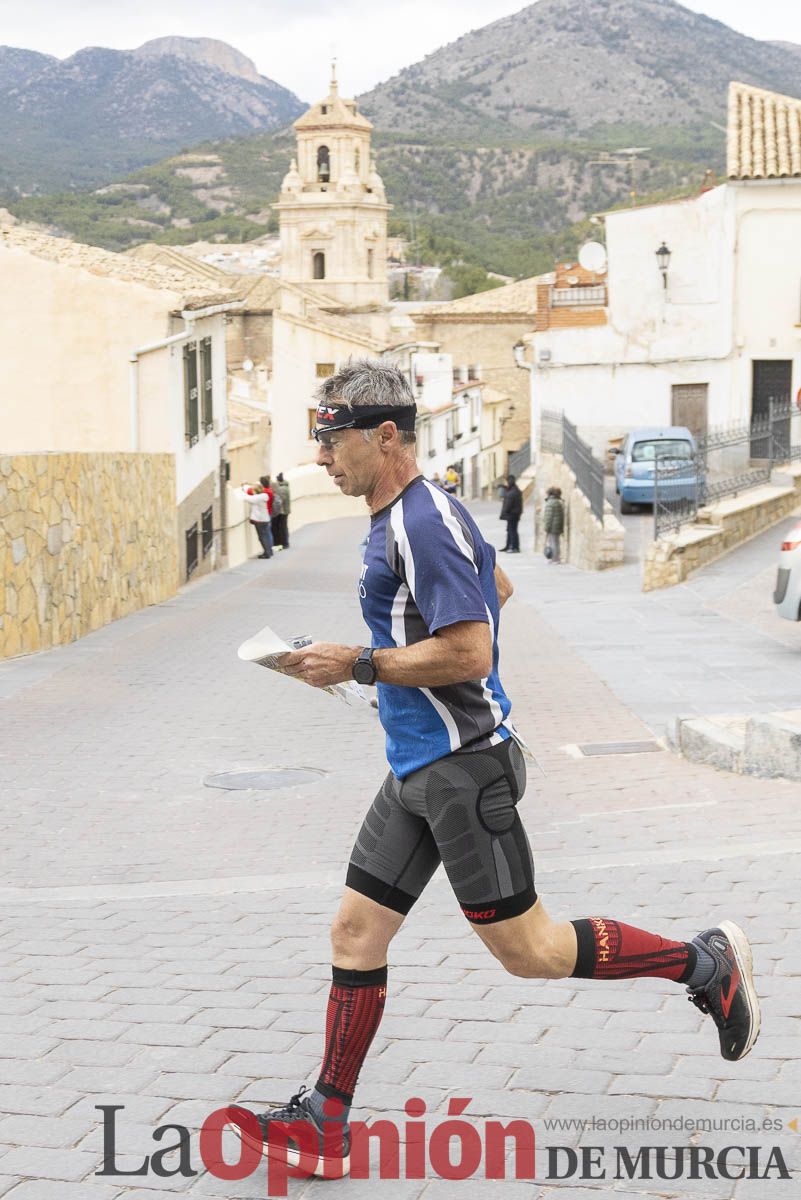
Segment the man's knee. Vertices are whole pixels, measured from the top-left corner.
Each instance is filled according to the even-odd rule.
[[[330,932],[332,949],[335,960],[387,949],[390,938],[379,922],[373,921],[366,915],[339,912],[333,920]]]

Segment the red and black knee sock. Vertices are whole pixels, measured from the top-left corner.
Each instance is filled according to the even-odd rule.
[[[347,970],[334,966],[327,1010],[324,1060],[311,1100],[315,1109],[321,1108],[324,1097],[338,1099],[344,1107],[344,1119],[346,1119],[359,1073],[382,1017],[385,1003],[388,970],[386,965],[371,971]]]
[[[698,953],[693,943],[672,941],[614,920],[594,917],[572,921],[577,937],[577,959],[572,977],[600,979],[618,979],[649,976],[661,977],[686,984],[694,972]]]

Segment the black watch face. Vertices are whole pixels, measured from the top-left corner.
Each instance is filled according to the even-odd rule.
[[[363,684],[372,684],[375,680],[376,672],[372,662],[363,659],[358,661],[354,664],[353,671],[353,676],[358,683]]]

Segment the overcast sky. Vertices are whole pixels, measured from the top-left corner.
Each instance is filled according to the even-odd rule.
[[[308,102],[324,94],[330,56],[337,54],[342,91],[354,96],[464,33],[526,7],[518,0],[383,0],[237,0],[140,0],[130,6],[108,0],[0,0],[0,38],[4,44],[37,50],[63,58],[88,45],[130,49],[158,36],[172,35],[213,37],[230,43],[253,60],[260,72],[294,91]],[[688,0],[687,7],[708,14],[753,37],[801,42],[801,4],[794,0]]]

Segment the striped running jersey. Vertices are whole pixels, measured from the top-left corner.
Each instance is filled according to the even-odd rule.
[[[400,778],[464,746],[477,749],[500,743],[511,735],[503,723],[512,708],[498,678],[498,644],[499,602],[494,577],[495,549],[487,544],[469,513],[459,501],[419,475],[386,507],[372,515],[359,586],[362,613],[371,632],[373,648],[399,647],[414,644],[457,622],[474,621],[490,624],[493,645],[492,671],[487,678],[439,687],[406,687],[378,682],[379,715],[386,734],[387,759],[393,774]]]

